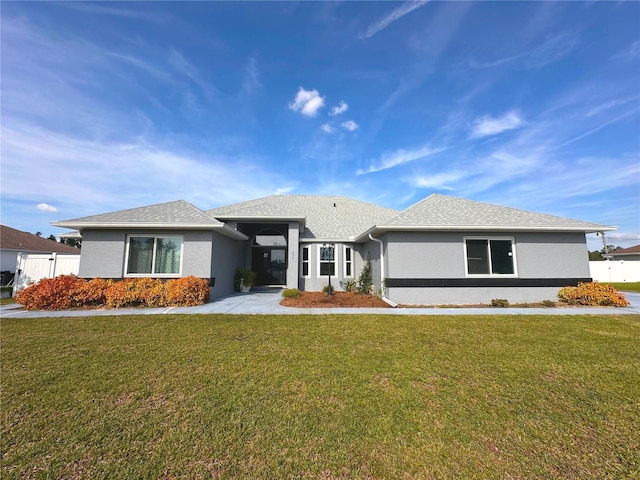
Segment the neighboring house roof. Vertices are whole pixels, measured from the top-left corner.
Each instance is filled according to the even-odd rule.
[[[6,226],[0,224],[0,249],[5,250],[11,250],[29,252],[57,253],[80,254],[80,249],[51,240]]]
[[[88,229],[136,228],[189,229],[219,229],[221,233],[233,238],[246,239],[245,235],[230,228],[221,222],[184,200],[176,201],[101,214],[57,222],[52,222],[52,225],[80,230]]]
[[[640,244],[635,246],[630,247],[623,249],[617,250],[609,253],[605,255],[602,255],[606,258],[609,258],[621,256],[631,256],[631,255],[635,256],[640,255]]]
[[[505,231],[572,231],[589,232],[614,230],[614,227],[506,207],[438,194],[432,194],[386,221],[378,224],[362,234],[359,239],[365,238],[370,233],[379,233],[392,230],[462,230]]]
[[[398,211],[357,200],[340,196],[290,195],[275,195],[227,206],[206,211],[218,219],[249,220],[257,221],[278,218],[305,219],[306,229],[300,234],[300,239],[331,240],[341,240],[352,239],[367,229],[397,214]]]

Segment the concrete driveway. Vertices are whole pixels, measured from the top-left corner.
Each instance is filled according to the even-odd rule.
[[[525,308],[391,308],[387,309],[365,308],[292,308],[279,305],[281,298],[280,291],[270,292],[241,293],[218,299],[205,305],[192,307],[147,308],[55,311],[28,311],[21,309],[19,305],[0,306],[0,318],[82,317],[93,316],[127,315],[180,314],[221,314],[250,315],[254,314],[287,315],[314,314],[318,315],[337,314],[374,314],[397,315],[560,315],[580,315],[593,314],[597,315],[626,314],[640,315],[640,293],[624,292],[631,305],[625,308],[601,307]]]

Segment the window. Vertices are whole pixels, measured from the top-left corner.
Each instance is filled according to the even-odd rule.
[[[353,248],[345,245],[344,248],[344,277],[353,277]]]
[[[512,238],[466,238],[465,244],[467,275],[515,275],[514,247]]]
[[[329,276],[327,275],[335,276],[335,245],[318,245],[319,253],[318,260],[319,258],[319,266],[318,268],[319,276]]]
[[[180,275],[181,271],[182,247],[182,237],[146,236],[130,236],[128,240],[128,248],[126,274],[133,276],[145,276],[149,275],[160,276],[170,276]]]
[[[306,277],[309,276],[309,248],[310,247],[306,246],[302,248],[302,276]]]

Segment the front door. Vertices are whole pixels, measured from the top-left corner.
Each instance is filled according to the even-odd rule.
[[[262,247],[252,247],[252,269],[256,274],[256,285],[286,285],[286,248]]]

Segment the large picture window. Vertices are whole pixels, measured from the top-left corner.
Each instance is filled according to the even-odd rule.
[[[465,243],[466,265],[468,275],[483,275],[487,276],[500,275],[516,275],[514,242],[512,238],[466,238]]]
[[[126,275],[137,276],[173,276],[181,274],[182,247],[182,237],[156,236],[130,236],[128,239],[128,249],[126,271]]]

